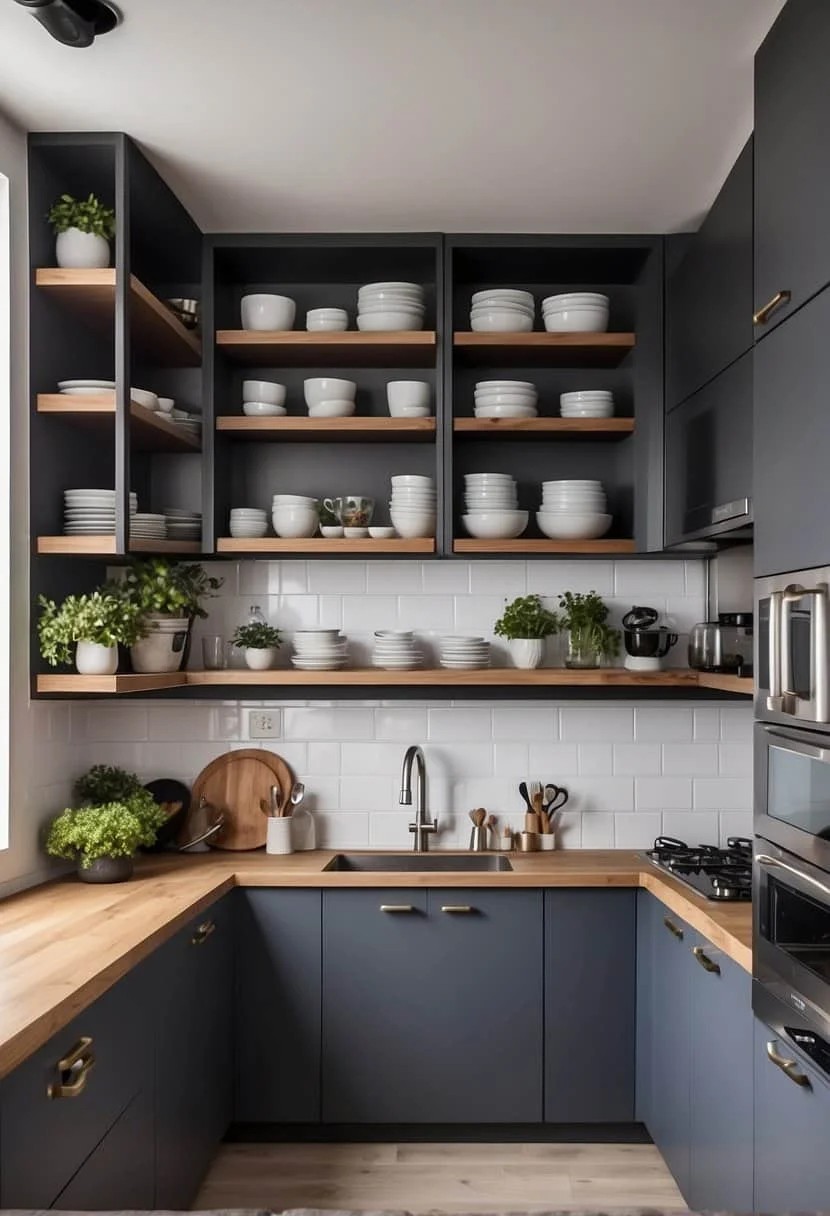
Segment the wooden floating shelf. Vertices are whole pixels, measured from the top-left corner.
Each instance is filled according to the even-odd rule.
[[[130,402],[130,433],[131,445],[135,450],[154,452],[200,452],[201,441],[188,432],[135,402]],[[97,394],[81,395],[55,394],[39,394],[37,398],[37,413],[65,418],[83,425],[99,426],[112,424],[116,411],[115,393],[111,392]]]
[[[37,538],[36,550],[39,555],[119,556],[115,535],[107,535],[69,536],[41,536]],[[203,552],[201,542],[163,539],[157,540],[135,538],[131,541],[128,549],[128,553],[143,553],[159,555],[199,555]]]
[[[382,555],[433,554],[435,550],[435,538],[420,538],[410,539],[394,538],[387,540],[369,538],[357,539],[333,539],[323,538],[289,539],[270,537],[255,539],[220,537],[216,543],[216,553],[232,553],[254,555],[290,554],[311,556],[321,554],[353,554]]]
[[[150,361],[162,365],[180,367],[200,366],[202,357],[201,341],[135,276],[130,275],[130,298],[131,340],[135,351]],[[116,289],[116,272],[114,268],[80,270],[53,268],[36,269],[35,285],[60,299],[95,326],[114,333],[114,320]]]
[[[187,682],[187,674],[183,672],[158,674],[121,674],[93,676],[70,673],[44,674],[38,675],[36,681],[36,690],[41,693],[125,694],[157,691],[185,686]]]
[[[454,553],[505,554],[547,554],[551,555],[566,554],[624,554],[636,552],[635,540],[629,539],[560,540],[524,538],[499,540],[487,540],[471,538],[454,540],[453,549]]]
[[[577,440],[582,439],[604,441],[624,440],[634,432],[635,423],[633,418],[618,418],[600,419],[586,418],[572,419],[557,417],[553,418],[509,419],[456,418],[453,425],[454,433],[461,436],[481,437],[488,436],[519,439],[539,435],[566,440]]]
[[[429,442],[434,440],[436,432],[436,418],[418,418],[414,419],[378,417],[317,418],[284,416],[260,418],[234,415],[217,417],[216,430],[238,438],[251,440],[321,442],[325,441],[378,442]]]
[[[714,691],[728,692],[750,696],[754,695],[754,677],[742,677],[729,674],[698,672],[698,683],[701,688],[710,689]]]
[[[219,330],[216,334],[216,347],[234,361],[257,366],[339,366],[425,367],[434,365],[437,346],[435,331],[402,331],[365,333],[356,331],[325,332],[283,331]]]
[[[587,367],[613,367],[619,365],[636,345],[636,335],[632,333],[559,333],[536,332],[522,333],[483,333],[458,330],[454,335],[454,345],[459,354],[477,362],[506,364]]]

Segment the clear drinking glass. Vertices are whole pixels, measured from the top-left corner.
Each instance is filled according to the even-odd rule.
[[[226,665],[226,651],[223,637],[216,635],[202,637],[202,645],[203,665],[205,670],[223,670]]]

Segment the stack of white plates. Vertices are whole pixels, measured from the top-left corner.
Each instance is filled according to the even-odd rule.
[[[297,631],[293,637],[294,652],[291,658],[292,666],[304,670],[334,670],[344,668],[348,661],[348,640],[336,629],[310,629]]]
[[[435,534],[436,514],[436,493],[433,478],[422,475],[399,475],[391,477],[392,491],[389,506],[391,522],[401,538],[431,537]]]
[[[519,510],[516,482],[511,475],[500,473],[473,473],[465,475],[465,496],[466,512],[461,519],[469,535],[482,539],[496,539],[517,538],[525,529],[528,522],[528,512]]]
[[[114,380],[85,379],[74,379],[58,382],[58,387],[61,393],[67,395],[96,395],[114,391],[116,386]]]
[[[449,635],[440,638],[439,661],[441,667],[451,669],[472,669],[485,668],[490,665],[490,644],[481,636],[472,636]]]
[[[536,517],[538,526],[544,535],[552,539],[594,539],[602,536],[608,531],[613,517],[606,513],[606,495],[601,482],[593,480],[562,480],[543,483],[543,500]]]
[[[506,380],[480,381],[475,385],[475,416],[481,418],[511,418],[516,419],[537,417],[538,412],[537,408],[538,394],[532,382]]]
[[[560,395],[560,412],[562,417],[579,418],[605,418],[612,417],[614,413],[614,403],[613,394],[609,391],[601,390],[581,391],[564,393]]]
[[[133,513],[130,519],[130,538],[135,539],[167,539],[167,534],[166,518],[164,514],[144,513]]]
[[[376,631],[374,649],[372,655],[372,664],[377,667],[392,670],[405,670],[420,667],[423,662],[423,655],[412,632],[391,630],[392,631]]]
[[[419,284],[404,282],[377,282],[359,288],[357,324],[359,331],[409,331],[422,329],[425,309],[423,288]]]
[[[581,292],[573,292],[547,297],[543,302],[543,315],[546,332],[602,332],[607,330],[609,317],[610,303],[609,297],[601,293]]]
[[[528,332],[533,329],[535,314],[535,303],[533,295],[527,291],[511,289],[495,288],[476,292],[472,295],[471,315],[471,329],[476,332]]]
[[[202,517],[200,513],[191,512],[180,508],[164,507],[163,511],[166,521],[168,538],[178,540],[197,540],[201,539],[202,523]]]
[[[116,511],[115,491],[107,489],[73,489],[64,492],[64,534],[69,535],[91,535],[114,534]],[[137,507],[137,495],[130,493],[130,512],[133,517]]]
[[[257,539],[266,536],[268,524],[266,511],[252,508],[233,508],[230,513],[230,532],[232,537]]]

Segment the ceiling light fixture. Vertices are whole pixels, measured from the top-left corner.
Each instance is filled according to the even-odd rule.
[[[118,9],[106,0],[14,0],[18,4],[30,10],[32,14],[58,42],[71,47],[86,47],[92,45],[97,35],[104,34],[115,28],[121,22],[121,15]]]

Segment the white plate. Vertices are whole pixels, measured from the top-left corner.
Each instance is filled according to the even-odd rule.
[[[71,379],[58,382],[58,389],[63,392],[70,390],[83,391],[94,388],[99,389],[113,390],[116,386],[115,381],[111,380],[89,379]]]

